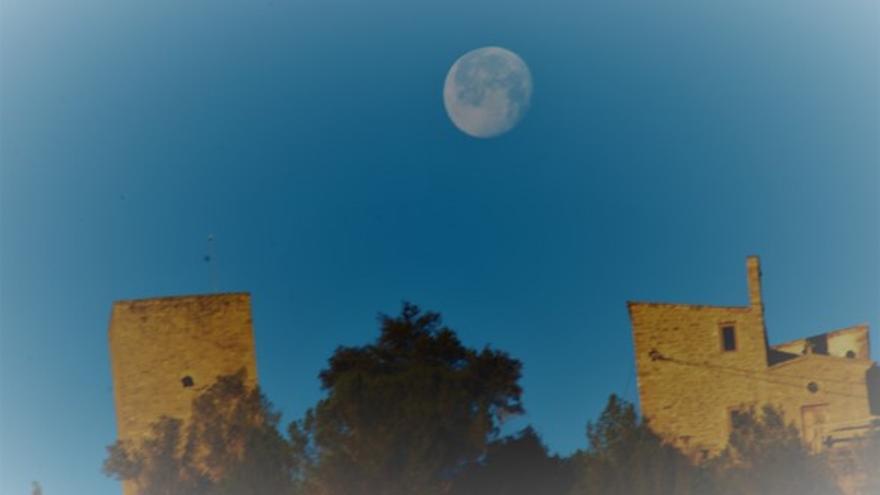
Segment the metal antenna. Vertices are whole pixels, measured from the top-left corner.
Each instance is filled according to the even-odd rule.
[[[215,254],[214,251],[214,238],[213,234],[210,234],[207,239],[208,245],[208,253],[204,259],[209,265],[211,285],[211,291],[215,293],[218,292],[217,274]]]

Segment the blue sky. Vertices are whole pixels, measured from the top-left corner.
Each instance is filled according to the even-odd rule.
[[[871,1],[620,2],[604,1],[241,1],[63,2],[7,0],[0,5],[0,493],[27,493],[31,480],[41,480],[47,494],[119,494],[118,485],[99,474],[105,446],[114,440],[115,426],[106,332],[112,300],[210,291],[205,238],[214,234],[220,290],[252,292],[259,375],[270,398],[292,420],[320,397],[316,375],[336,346],[362,344],[377,336],[376,312],[395,313],[403,299],[440,311],[468,345],[500,347],[523,361],[526,415],[509,428],[533,424],[553,450],[566,454],[585,445],[584,428],[614,392],[636,399],[627,299],[746,305],[745,256],[761,255],[771,343],[862,322],[880,326],[880,5]],[[449,122],[442,104],[442,84],[449,66],[466,51],[485,45],[505,46],[525,59],[535,80],[531,111],[514,131],[495,139],[481,141],[462,134]]]

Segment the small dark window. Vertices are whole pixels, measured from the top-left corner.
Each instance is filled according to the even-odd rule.
[[[721,327],[722,337],[722,342],[724,352],[735,351],[736,349],[736,340],[735,327],[732,325],[726,325]]]
[[[181,380],[183,387],[186,388],[193,387],[194,385],[194,381],[192,377],[188,375],[184,376]]]
[[[846,357],[850,359],[854,359],[856,356],[855,352],[851,350],[848,350],[846,353]]]
[[[810,393],[814,393],[818,392],[819,388],[818,384],[815,382],[809,382],[807,386],[807,388]]]

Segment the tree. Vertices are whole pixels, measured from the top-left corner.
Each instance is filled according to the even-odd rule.
[[[291,489],[295,465],[289,442],[277,431],[280,415],[258,388],[249,388],[244,385],[244,370],[235,375],[222,377],[208,390],[194,401],[186,451],[190,461],[204,470],[217,487],[216,493],[243,495],[247,494],[284,493]]]
[[[706,493],[706,483],[699,468],[693,466],[685,456],[672,446],[665,443],[650,428],[647,422],[640,418],[632,404],[619,398],[612,394],[598,421],[587,425],[588,449],[573,456],[577,479],[572,494],[577,495],[593,493],[607,495],[677,494]]]
[[[502,352],[486,348],[480,351],[465,348],[451,329],[442,325],[440,313],[421,311],[416,305],[404,303],[399,317],[380,315],[380,334],[375,343],[359,347],[339,347],[319,376],[326,395],[302,420],[291,425],[291,439],[298,439],[298,450],[309,459],[310,486],[316,493],[332,495],[429,495],[450,493],[452,479],[461,469],[481,456],[503,420],[509,416],[522,413],[520,379],[521,363]]]
[[[142,495],[171,495],[187,493],[201,493],[196,488],[206,480],[188,464],[181,447],[184,442],[182,431],[182,422],[178,419],[164,416],[151,425],[150,435],[138,444],[129,440],[120,440],[108,447],[108,456],[104,463],[103,470],[106,475],[122,480],[134,482]]]
[[[779,495],[827,495],[839,493],[833,476],[824,457],[811,454],[803,444],[797,429],[793,424],[787,423],[781,410],[770,405],[764,405],[759,414],[752,408],[732,416],[733,423],[727,446],[720,456],[710,464],[716,475],[718,492],[725,494],[756,494],[773,493]]]
[[[193,401],[191,417],[185,426],[180,419],[163,417],[151,425],[151,434],[141,442],[119,441],[109,447],[103,470],[109,477],[135,482],[141,495],[233,495],[283,494],[293,493],[297,478],[297,466],[292,445],[277,430],[279,415],[258,388],[247,388],[244,370],[233,375],[223,376]]]
[[[485,457],[465,470],[456,482],[454,491],[454,495],[483,495],[487,494],[500,495],[565,495],[571,489],[572,475],[569,462],[556,456],[550,456],[539,436],[530,426],[515,435],[497,440],[489,444]]]

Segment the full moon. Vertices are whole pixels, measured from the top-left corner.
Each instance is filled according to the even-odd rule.
[[[466,53],[453,64],[446,77],[443,94],[445,107],[449,117],[456,127],[468,135],[479,138],[488,138],[500,135],[512,129],[522,118],[529,107],[532,91],[532,77],[527,65],[518,55],[506,49],[498,47],[484,47]]]

